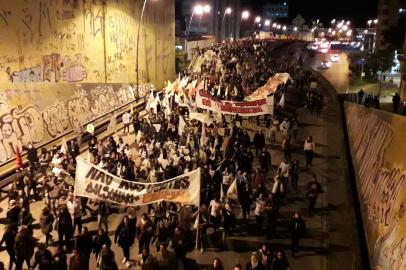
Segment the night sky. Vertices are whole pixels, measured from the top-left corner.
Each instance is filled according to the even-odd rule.
[[[365,27],[367,20],[377,18],[378,0],[334,0],[336,1],[328,0],[286,0],[289,6],[289,23],[297,14],[301,14],[309,25],[309,20],[316,19],[320,19],[325,24],[330,22],[334,18],[351,20],[356,27]],[[259,15],[262,13],[262,6],[268,3],[281,2],[284,1],[256,0],[241,0],[243,7],[249,9]]]

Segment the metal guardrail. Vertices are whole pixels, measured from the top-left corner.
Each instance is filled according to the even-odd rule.
[[[117,123],[121,122],[122,115],[127,111],[130,111],[130,109],[122,110],[127,107],[128,108],[132,104],[136,105],[132,108],[139,110],[145,106],[145,102],[144,97],[125,104],[112,111],[106,113],[86,123],[81,127],[83,127],[90,123],[104,118],[109,115],[118,111],[120,112],[116,116]],[[16,168],[15,166],[1,174],[0,179],[0,189],[8,185],[14,181],[17,176],[15,172]],[[95,128],[93,135],[97,136],[98,135],[106,131],[110,122],[110,119],[106,119],[99,123]],[[61,140],[64,137],[74,133],[74,129],[69,131],[41,145],[37,146],[37,149],[52,145],[57,141]],[[84,132],[80,139],[80,145],[88,142],[91,136],[88,132]],[[14,158],[1,165],[6,166],[13,162],[15,162],[15,158]],[[76,136],[72,136],[71,140],[67,140],[67,143],[69,143]],[[81,152],[82,152],[88,148],[84,147]],[[24,164],[28,163],[24,160]],[[25,156],[25,154],[21,156]]]

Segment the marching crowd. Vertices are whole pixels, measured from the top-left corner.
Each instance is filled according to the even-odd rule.
[[[141,118],[137,111],[131,115],[128,111],[122,116],[125,136],[118,138],[111,136],[102,141],[93,135],[88,142],[89,162],[123,179],[130,181],[156,183],[201,168],[201,207],[185,206],[167,202],[150,205],[141,213],[139,208],[118,206],[99,200],[92,200],[72,195],[76,169],[76,158],[80,153],[81,142],[74,139],[64,146],[38,150],[31,144],[26,147],[28,166],[16,172],[16,181],[3,191],[8,193],[7,225],[0,242],[0,246],[4,244],[10,258],[9,269],[22,269],[24,262],[30,270],[38,267],[42,270],[54,269],[63,270],[89,269],[89,263],[92,257],[96,258],[98,269],[118,269],[117,257],[123,257],[120,261],[128,267],[136,266],[143,270],[156,269],[195,269],[187,254],[197,246],[202,253],[209,248],[227,249],[227,237],[239,233],[252,216],[256,219],[252,233],[272,239],[278,236],[280,209],[286,205],[286,195],[290,189],[297,190],[301,171],[311,168],[316,145],[310,135],[302,147],[306,157],[304,164],[292,158],[292,152],[297,150],[299,125],[295,117],[290,117],[281,107],[276,114],[256,118],[257,130],[252,137],[242,123],[247,120],[238,115],[208,124],[202,124],[195,120],[188,119],[188,111],[172,102],[171,113],[167,115],[161,106],[148,110],[146,118]],[[309,89],[310,76],[299,68],[289,66],[283,58],[276,61],[273,56],[275,44],[261,41],[247,41],[216,45],[211,48],[219,53],[222,64],[227,67],[222,75],[216,73],[216,62],[205,62],[199,73],[184,71],[189,75],[208,79],[206,90],[223,99],[240,100],[267,79],[273,72],[290,70],[303,89]],[[273,250],[265,243],[252,253],[247,265],[236,265],[233,269],[262,270],[286,270],[290,268],[284,250]],[[306,224],[300,212],[293,212],[288,229],[291,239],[291,251],[294,256],[299,250],[299,240],[306,235]],[[313,215],[318,196],[324,192],[314,173],[312,181],[306,185],[305,196],[308,200],[308,214]],[[280,145],[284,154],[284,160],[275,168],[269,147]],[[31,202],[43,200],[43,207],[39,220],[34,219],[30,211]],[[124,214],[117,228],[109,228],[111,214],[119,212]],[[96,233],[89,231],[85,221],[97,218],[98,229]],[[221,261],[217,257],[207,269],[223,269]],[[313,94],[308,98],[319,100],[316,111],[321,112],[322,97]],[[113,241],[122,249],[122,255],[114,254],[111,248]],[[45,241],[34,238],[33,231],[38,229],[44,235]],[[225,91],[217,91],[218,87],[236,89],[236,92],[225,95]],[[130,254],[130,248],[138,242],[137,254]],[[182,120],[186,122],[186,128],[179,133],[179,124]],[[132,142],[126,143],[124,137],[130,137]],[[53,239],[54,230],[59,239]],[[56,246],[56,250],[50,251],[50,246]]]

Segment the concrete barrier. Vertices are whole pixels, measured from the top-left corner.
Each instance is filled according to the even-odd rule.
[[[406,256],[404,256],[406,249],[406,166],[406,118],[402,116],[369,108],[353,103],[345,102],[344,107],[350,148],[357,186],[370,260],[371,268],[389,270],[406,269]]]

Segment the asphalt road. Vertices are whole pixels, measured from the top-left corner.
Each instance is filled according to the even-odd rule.
[[[319,71],[335,88],[338,94],[346,92],[348,88],[349,84],[349,64],[348,60],[347,53],[343,52],[335,52],[331,53],[322,54],[324,53],[318,53],[312,58],[308,58],[308,64]],[[339,54],[340,58],[338,62],[331,62],[331,67],[328,69],[317,69],[317,68],[323,60],[330,60],[330,57],[335,54]]]

